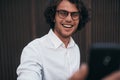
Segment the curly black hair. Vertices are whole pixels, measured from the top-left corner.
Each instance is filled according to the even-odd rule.
[[[80,18],[79,16],[80,21],[78,25],[78,26],[77,30],[81,30],[89,20],[89,16],[87,8],[85,6],[81,0],[68,0],[70,3],[75,4],[77,8],[80,13]],[[53,30],[54,28],[54,24],[55,26],[54,20],[56,12],[56,9],[58,5],[59,5],[61,1],[64,1],[62,0],[50,0],[50,2],[49,6],[45,9],[44,14],[46,21],[50,26]]]

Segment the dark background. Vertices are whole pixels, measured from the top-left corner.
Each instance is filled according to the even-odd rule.
[[[17,75],[16,74],[16,69],[20,62],[20,57],[23,47],[27,45],[29,42],[38,37],[40,37],[47,33],[49,29],[49,27],[45,22],[43,15],[43,12],[49,0],[0,0],[0,80],[16,80]],[[83,62],[87,60],[86,55],[87,57],[88,51],[88,50],[91,44],[98,42],[119,43],[120,43],[120,0],[83,0],[91,12],[90,11],[91,17],[91,21],[87,24],[85,28],[84,28],[80,31],[76,33],[73,37],[80,48],[82,61]]]

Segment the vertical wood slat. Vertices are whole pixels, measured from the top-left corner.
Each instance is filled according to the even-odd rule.
[[[16,74],[16,69],[19,63],[20,59],[21,52],[23,48],[27,43],[33,39],[33,36],[31,35],[32,31],[31,20],[32,22],[31,17],[31,1],[29,0],[1,0],[0,3],[1,4],[0,7],[0,32],[1,30],[0,35],[1,38],[0,43],[0,66],[1,64],[0,69],[0,80],[16,80],[17,75]]]
[[[120,30],[119,25],[120,25],[119,21],[120,21],[119,15],[120,17],[119,11],[119,7],[120,3],[119,0],[92,0],[92,7],[93,11],[92,15],[93,13],[92,24],[92,43],[99,42],[109,42],[116,43],[120,43],[120,38],[119,33],[120,35]]]
[[[45,7],[44,3],[49,0],[34,0],[16,0],[1,0],[0,3],[0,27],[0,38],[1,36],[0,43],[0,80],[16,80],[16,69],[19,63],[19,60],[21,53],[22,48],[37,35],[38,36],[44,35],[40,32],[43,31],[47,32],[46,29],[46,23],[42,22],[44,21],[43,16],[41,16]],[[120,22],[119,24],[120,18],[120,1],[118,0],[89,0],[92,4],[92,20],[90,25],[85,27],[82,31],[78,32],[75,36],[76,41],[80,47],[82,55],[84,60],[82,61],[85,61],[86,51],[89,44],[96,42],[111,42],[120,43]],[[93,25],[89,28],[86,28],[90,26],[91,25]],[[31,2],[33,1],[34,3]],[[34,30],[36,29],[37,31]],[[88,0],[84,0],[86,1]]]

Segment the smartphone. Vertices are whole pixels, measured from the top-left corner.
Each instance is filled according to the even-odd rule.
[[[95,43],[97,44],[93,44],[90,49],[89,53],[88,64],[89,68],[89,72],[87,78],[87,80],[100,80],[111,73],[117,70],[120,70],[120,46],[119,44],[105,43]]]

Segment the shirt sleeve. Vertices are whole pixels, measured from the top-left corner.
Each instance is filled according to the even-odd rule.
[[[17,76],[18,74],[17,80],[42,80],[43,71],[42,70],[42,60],[39,55],[39,52],[32,46],[28,46],[24,48],[22,53],[21,56],[21,60],[20,64],[17,69]]]

